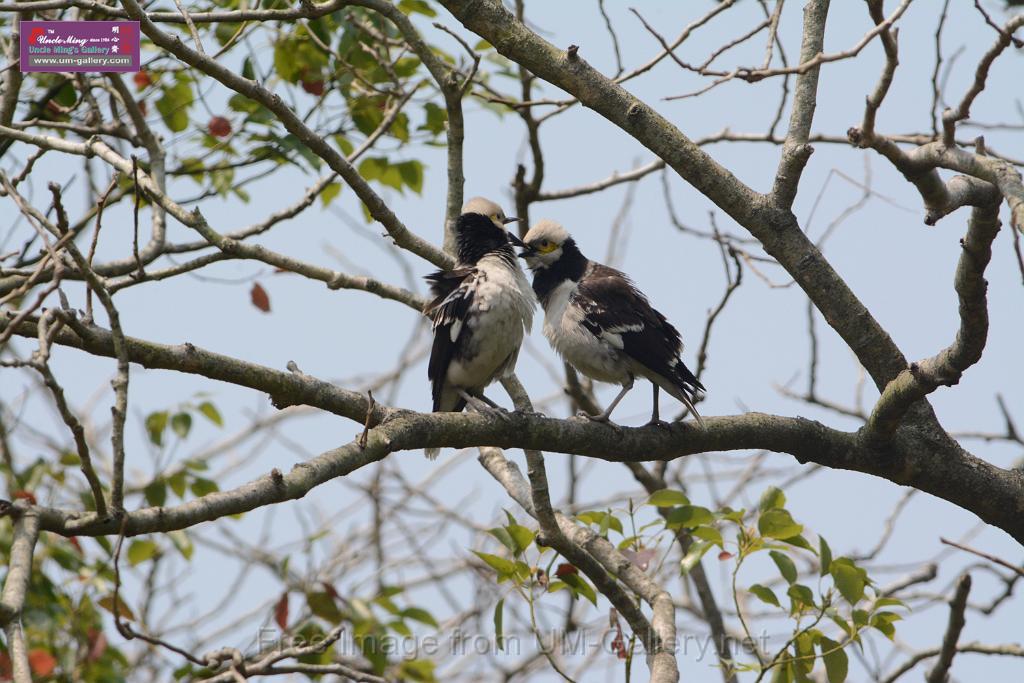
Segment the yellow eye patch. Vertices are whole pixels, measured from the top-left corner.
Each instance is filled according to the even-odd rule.
[[[535,247],[536,251],[542,254],[547,254],[554,251],[559,247],[556,243],[548,241],[544,241]]]

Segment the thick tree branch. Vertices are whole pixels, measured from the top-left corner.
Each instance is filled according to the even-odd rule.
[[[912,404],[920,400],[940,386],[951,386],[957,384],[964,371],[979,361],[985,346],[988,331],[987,288],[984,272],[991,258],[991,246],[1000,227],[998,216],[998,195],[989,187],[987,206],[973,208],[966,236],[961,240],[962,250],[953,284],[958,295],[960,324],[955,341],[936,355],[913,364],[887,385],[869,417],[866,428],[882,436],[891,435]]]
[[[946,439],[924,439],[898,433],[883,451],[852,434],[832,429],[811,420],[754,413],[725,417],[707,417],[703,429],[690,422],[678,424],[667,430],[656,427],[614,429],[608,426],[574,419],[562,420],[513,413],[507,421],[466,413],[421,414],[395,410],[376,403],[369,425],[400,417],[408,427],[402,440],[393,439],[395,450],[434,447],[479,447],[524,448],[590,456],[614,462],[667,460],[703,452],[755,449],[791,454],[801,462],[813,462],[832,468],[868,473],[902,485],[909,485],[963,507],[1024,543],[1024,518],[1017,514],[1024,489],[1024,472],[1000,469],[973,456]],[[168,346],[127,337],[125,342],[130,360],[146,367],[176,370],[244,386],[269,394],[278,406],[309,404],[363,424],[369,404],[366,396],[305,375],[278,371],[199,349],[191,344]],[[110,332],[69,320],[69,327],[55,337],[54,343],[77,347],[96,355],[115,357]],[[37,333],[35,322],[24,322],[15,332],[34,339]],[[0,333],[7,323],[0,319]]]

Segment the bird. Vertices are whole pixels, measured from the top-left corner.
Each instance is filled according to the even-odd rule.
[[[483,395],[483,389],[496,380],[511,374],[515,367],[524,335],[531,330],[536,299],[513,247],[523,244],[504,227],[520,219],[506,216],[499,205],[481,196],[466,201],[454,226],[457,262],[452,270],[441,270],[426,276],[433,298],[423,309],[432,322],[433,341],[428,367],[428,377],[432,385],[433,412],[459,412],[468,405],[478,412],[504,415],[503,409]],[[440,449],[430,448],[425,452],[429,459],[436,459]]]
[[[636,377],[649,379],[653,387],[653,409],[649,425],[667,426],[659,417],[659,389],[663,389],[685,405],[702,426],[704,422],[694,406],[706,389],[680,358],[683,347],[680,332],[653,306],[625,273],[585,257],[567,230],[557,222],[545,219],[537,222],[522,239],[524,245],[520,253],[533,273],[533,289],[545,312],[543,332],[554,349],[578,371],[594,380],[622,385],[622,389],[605,410],[596,415],[580,413],[593,421],[609,423],[612,411],[633,386]]]

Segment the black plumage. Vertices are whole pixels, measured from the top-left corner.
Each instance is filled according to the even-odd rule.
[[[433,298],[423,311],[431,318],[434,337],[428,366],[433,412],[459,412],[469,404],[477,410],[492,410],[497,407],[481,393],[488,384],[513,371],[525,332],[532,322],[534,297],[513,249],[512,236],[501,226],[516,219],[507,219],[496,204],[479,198],[469,201],[455,224],[455,233],[458,263],[451,271],[439,271],[426,276]],[[428,457],[436,456],[436,451],[428,450]]]
[[[652,422],[658,423],[658,388],[662,388],[686,405],[697,419],[702,420],[693,405],[705,388],[680,358],[683,347],[680,332],[653,306],[625,273],[586,258],[563,227],[551,221],[541,221],[525,235],[523,256],[534,273],[533,288],[545,311],[545,335],[557,351],[579,371],[593,379],[620,384],[624,388],[604,412],[591,418],[605,421],[638,376],[649,378],[654,386]]]

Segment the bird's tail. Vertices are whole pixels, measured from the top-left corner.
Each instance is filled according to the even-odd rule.
[[[433,412],[461,412],[464,408],[466,404],[465,400],[452,388],[446,383],[434,397]],[[435,447],[425,448],[424,452],[427,459],[432,461],[436,459],[440,452],[440,448]]]
[[[685,405],[701,427],[705,426],[703,419],[694,405],[705,395],[705,388],[686,366],[679,361],[672,376],[668,378],[659,378],[658,385],[668,393]]]

